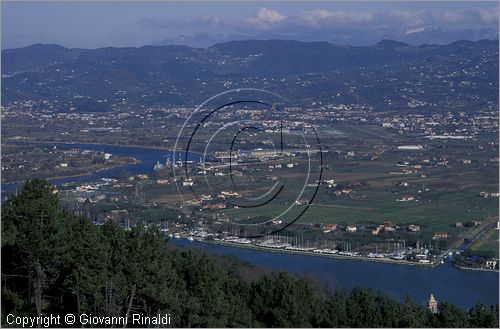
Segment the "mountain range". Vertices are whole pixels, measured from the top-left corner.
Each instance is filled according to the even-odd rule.
[[[468,111],[498,104],[498,40],[460,41],[445,45],[424,44],[417,46],[389,40],[383,40],[371,46],[346,46],[323,42],[305,42],[286,40],[246,40],[221,43],[207,48],[195,48],[181,45],[130,47],[126,48],[70,49],[57,45],[36,44],[27,47],[2,51],[2,104],[6,106],[23,101],[49,101],[62,110],[73,108],[84,111],[107,111],[126,106],[169,106],[173,105],[192,106],[215,94],[228,89],[247,87],[263,88],[291,97],[300,105],[361,102],[380,110],[393,110],[408,109],[408,103],[421,104],[422,109],[441,109],[452,104],[455,108]]]
[[[186,34],[168,38],[153,43],[154,46],[161,46],[174,44],[202,48],[209,47],[218,43],[233,41],[278,39],[283,40],[294,40],[307,42],[316,41],[326,41],[331,43],[360,46],[365,46],[375,44],[380,41],[389,39],[414,45],[418,45],[426,43],[444,45],[460,40],[467,40],[476,41],[484,39],[498,40],[498,29],[483,27],[452,29],[425,25],[409,28],[401,28],[377,27],[379,28],[370,27],[353,29],[352,27],[338,28],[331,30],[302,30],[295,32],[290,32],[284,33],[268,31],[257,33],[252,35],[237,33],[220,34],[198,33],[187,35]]]

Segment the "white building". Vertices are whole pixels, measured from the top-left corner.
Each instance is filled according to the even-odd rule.
[[[346,227],[346,231],[351,232],[355,232],[357,231],[357,227],[354,225],[349,225]]]
[[[398,150],[419,150],[423,149],[423,146],[421,145],[400,145],[402,146],[398,146]]]

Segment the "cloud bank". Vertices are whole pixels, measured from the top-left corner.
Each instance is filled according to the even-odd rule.
[[[366,27],[390,26],[395,27],[414,27],[420,25],[432,25],[442,27],[475,27],[488,25],[492,26],[498,24],[498,11],[486,9],[456,10],[435,10],[425,9],[409,11],[404,10],[362,11],[329,10],[321,9],[303,11],[298,14],[288,16],[276,10],[265,7],[261,7],[254,15],[242,20],[233,20],[229,18],[205,17],[198,17],[191,19],[180,20],[176,19],[163,19],[155,17],[144,18],[139,22],[142,26],[153,28],[173,29],[182,30],[214,28],[232,28],[239,31],[283,28],[287,27],[326,28],[333,26],[338,26],[368,24]]]
[[[211,16],[205,16],[188,19],[178,19],[151,17],[142,19],[139,24],[147,28],[165,30],[167,38],[158,44],[182,43],[194,46],[207,46],[211,43],[250,38],[263,39],[278,38],[308,41],[326,41],[356,45],[370,44],[384,38],[413,43],[446,43],[461,39],[498,38],[498,11],[481,8],[464,10],[443,10],[433,9],[405,10],[398,9],[388,10],[354,11],[317,9],[305,10],[292,14],[288,14],[269,7],[261,7],[254,13],[243,19],[236,19]],[[177,38],[168,38],[169,34]]]

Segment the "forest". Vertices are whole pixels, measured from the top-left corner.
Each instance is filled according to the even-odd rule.
[[[130,318],[133,314],[153,315],[170,313],[172,327],[498,327],[498,304],[491,306],[478,303],[469,310],[463,310],[447,302],[440,302],[437,314],[433,314],[423,305],[417,304],[408,297],[402,303],[382,293],[360,288],[350,291],[325,289],[304,277],[268,271],[245,276],[245,269],[248,265],[236,260],[212,256],[201,251],[175,248],[166,242],[157,228],[137,226],[128,231],[111,222],[95,226],[89,219],[72,215],[60,208],[58,196],[53,187],[43,179],[28,180],[19,195],[11,195],[2,205],[1,263],[2,297],[1,319],[3,327],[8,327],[5,316],[12,314],[19,316],[82,314],[104,317],[118,316]]]

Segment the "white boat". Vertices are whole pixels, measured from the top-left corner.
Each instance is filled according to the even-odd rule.
[[[180,237],[179,233],[175,233],[174,236],[174,238],[179,239]]]
[[[190,236],[186,238],[190,241],[194,241],[194,238],[191,236]]]

